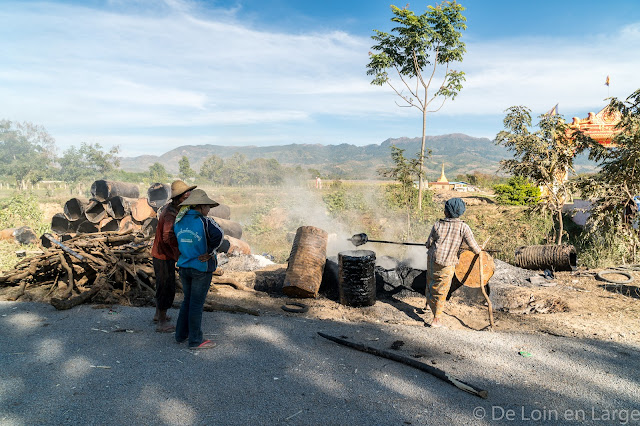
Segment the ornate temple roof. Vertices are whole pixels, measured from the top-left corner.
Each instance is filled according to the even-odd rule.
[[[572,129],[580,130],[591,137],[595,141],[605,146],[612,146],[612,140],[619,131],[614,129],[615,125],[620,121],[621,117],[620,112],[609,112],[606,107],[597,113],[590,112],[587,118],[581,119],[574,117],[572,123],[568,126]]]

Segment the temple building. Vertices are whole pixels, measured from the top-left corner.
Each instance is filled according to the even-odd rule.
[[[461,191],[476,190],[473,188],[466,182],[450,182],[447,178],[445,174],[444,167],[444,162],[442,165],[441,177],[437,181],[428,183],[428,187],[435,190],[450,190]]]
[[[604,146],[613,147],[612,141],[619,131],[614,128],[621,119],[621,114],[617,111],[607,111],[607,107],[605,107],[597,113],[589,112],[587,118],[581,119],[574,117],[572,123],[568,126],[573,130],[580,130],[597,142]]]
[[[437,181],[433,182],[429,182],[428,185],[430,188],[438,190],[447,190],[452,189],[448,180],[445,175],[444,167],[444,163],[443,162],[442,167],[441,175]]]

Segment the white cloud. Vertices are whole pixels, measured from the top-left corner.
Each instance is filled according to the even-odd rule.
[[[150,139],[149,150],[157,154],[172,148],[172,143],[250,143],[295,143],[304,132],[306,140],[322,140],[322,136],[308,134],[311,125],[333,116],[341,120],[343,140],[371,140],[372,144],[394,135],[369,133],[370,121],[389,120],[390,126],[413,125],[407,135],[419,134],[417,110],[396,107],[397,97],[390,88],[371,86],[365,69],[371,38],[340,32],[293,34],[255,30],[234,18],[242,9],[203,11],[189,1],[167,0],[160,5],[142,0],[131,2],[110,0],[107,11],[54,3],[13,3],[0,10],[0,21],[8,23],[0,28],[0,52],[6,60],[0,73],[0,118],[34,122],[56,131],[54,135],[62,147],[76,141],[79,134],[106,142],[113,139],[126,140]],[[598,37],[566,39],[538,38],[467,42],[467,55],[460,67],[468,76],[461,95],[438,113],[439,128],[455,132],[457,127],[447,121],[452,117],[499,116],[511,105],[525,104],[537,112],[546,111],[559,102],[561,111],[570,116],[603,105],[608,92],[603,79],[611,75],[610,95],[624,97],[636,89],[640,59],[630,53],[640,48],[640,23]],[[185,128],[185,138],[166,138],[166,128]],[[124,153],[139,150],[121,143]],[[209,127],[207,131],[189,132],[192,127]],[[277,126],[265,131],[261,126]]]

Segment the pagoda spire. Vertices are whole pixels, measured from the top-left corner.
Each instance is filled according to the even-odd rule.
[[[445,175],[444,168],[444,163],[442,163],[442,170],[440,178],[436,181],[438,182],[447,183],[449,182]]]

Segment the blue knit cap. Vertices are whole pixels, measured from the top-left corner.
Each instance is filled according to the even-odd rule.
[[[466,208],[464,201],[460,198],[452,198],[447,200],[445,204],[445,211],[449,217],[453,218],[457,218],[461,216],[465,212]]]

